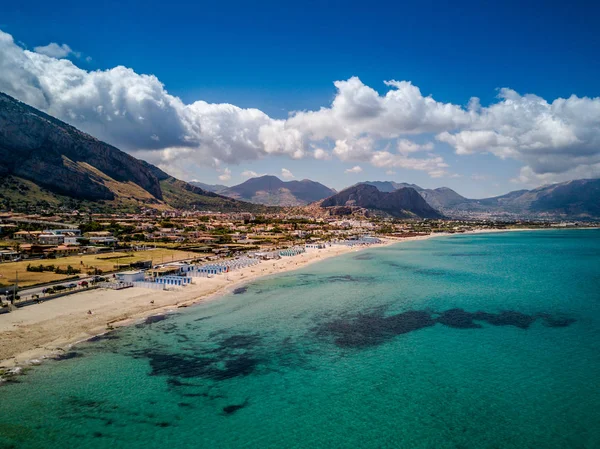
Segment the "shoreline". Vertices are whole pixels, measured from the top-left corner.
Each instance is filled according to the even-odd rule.
[[[195,283],[176,291],[151,290],[142,288],[132,288],[121,290],[98,290],[86,291],[22,309],[0,317],[0,339],[11,343],[0,349],[0,369],[15,369],[39,364],[45,359],[52,358],[69,350],[72,346],[119,327],[130,325],[150,316],[163,314],[224,296],[240,286],[266,277],[303,268],[311,264],[345,254],[407,242],[456,235],[529,231],[554,229],[520,229],[486,229],[455,233],[440,233],[402,238],[384,238],[382,243],[360,247],[332,246],[319,250],[312,250],[297,256],[287,257],[272,261],[264,261],[257,265],[211,278],[195,278]],[[88,310],[94,311],[90,316]]]
[[[0,348],[0,370],[38,365],[45,359],[52,358],[69,350],[72,346],[119,327],[130,325],[150,316],[167,313],[226,295],[238,287],[265,277],[299,269],[314,263],[349,253],[395,244],[402,241],[426,239],[437,235],[432,235],[401,239],[385,238],[383,243],[361,247],[331,246],[324,249],[309,251],[300,255],[271,261],[263,261],[257,265],[210,278],[194,278],[195,283],[178,290],[154,290],[134,287],[122,290],[97,290],[85,291],[21,309],[0,317],[0,339],[12,343]],[[88,310],[94,312],[90,316]]]

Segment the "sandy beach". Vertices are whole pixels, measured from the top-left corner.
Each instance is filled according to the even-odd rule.
[[[180,289],[167,291],[138,288],[130,288],[118,291],[103,289],[85,291],[27,307],[0,316],[0,339],[3,343],[0,347],[0,367],[5,368],[31,364],[63,352],[74,344],[105,332],[111,328],[126,325],[149,316],[174,310],[217,297],[239,286],[261,277],[298,269],[310,264],[347,253],[412,240],[423,240],[440,234],[397,239],[386,239],[383,243],[366,247],[351,247],[335,245],[319,250],[311,250],[301,255],[262,262],[258,265],[210,278],[194,278],[193,284]]]

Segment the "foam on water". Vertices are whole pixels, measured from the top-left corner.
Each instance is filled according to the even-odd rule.
[[[600,448],[600,351],[600,230],[531,232],[458,236],[408,243],[351,254],[249,284],[226,297],[114,331],[75,348],[58,359],[35,368],[16,383],[0,388],[0,447],[31,448],[188,448],[321,448],[350,447],[373,448]]]

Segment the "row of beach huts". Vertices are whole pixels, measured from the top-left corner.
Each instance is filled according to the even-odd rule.
[[[198,264],[183,262],[177,262],[156,266],[152,269],[146,270],[125,271],[115,274],[115,282],[110,285],[103,285],[103,287],[117,289],[131,287],[138,287],[154,289],[168,289],[184,287],[192,283],[193,278],[211,277],[224,274],[259,264],[262,260],[272,260],[284,257],[294,257],[307,252],[326,248],[332,245],[361,246],[380,243],[379,239],[367,235],[357,239],[336,241],[324,243],[323,242],[311,243],[302,246],[298,246],[267,252],[254,252],[242,257],[223,261]]]

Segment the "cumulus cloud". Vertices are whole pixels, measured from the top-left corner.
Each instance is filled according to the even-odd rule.
[[[40,46],[34,47],[34,51],[37,53],[48,56],[54,58],[61,59],[73,54],[79,57],[79,53],[74,52],[67,44],[60,45],[53,42],[45,46]]]
[[[445,131],[437,135],[437,139],[454,147],[457,154],[491,153],[501,158],[511,158],[519,160],[526,164],[518,178],[524,182],[537,182],[545,180],[562,180],[577,177],[593,177],[600,176],[598,164],[600,160],[600,98],[577,97],[573,95],[568,98],[559,98],[551,102],[533,94],[521,95],[513,90],[505,88],[500,90],[497,102],[487,107],[477,106],[476,111],[471,113],[471,121],[468,128],[454,132]]]
[[[427,158],[415,158],[400,154],[396,154],[386,151],[379,151],[374,153],[370,161],[375,167],[384,168],[388,168],[390,167],[424,171],[434,178],[438,178],[447,175],[447,170],[448,165],[444,162],[443,158],[439,156],[435,156]]]
[[[282,178],[287,179],[292,179],[295,177],[291,171],[285,168],[282,168],[281,170],[281,174]]]
[[[231,170],[228,168],[224,168],[221,175],[219,175],[218,179],[221,181],[227,181],[231,179]]]
[[[241,174],[243,177],[250,178],[261,176],[256,172],[251,170],[246,170],[241,173]]]
[[[399,139],[397,143],[397,148],[398,152],[402,154],[406,154],[418,152],[423,151],[431,151],[435,148],[432,142],[429,142],[425,144],[418,144],[410,140],[406,139]]]
[[[346,170],[345,171],[346,174],[357,174],[362,172],[364,170],[359,166],[358,165]]]
[[[451,176],[450,167],[436,151],[436,145],[447,144],[460,156],[489,153],[501,158],[512,158],[522,162],[524,168],[516,179],[531,182],[577,176],[600,176],[600,98],[570,96],[549,101],[532,94],[522,95],[510,89],[501,89],[497,99],[486,107],[476,98],[471,98],[466,107],[436,100],[408,81],[385,81],[386,91],[382,94],[356,77],[334,82],[336,93],[330,105],[313,111],[296,111],[284,120],[272,118],[258,109],[199,101],[189,104],[170,94],[156,76],[136,73],[133,69],[119,66],[105,70],[86,71],[65,57],[77,54],[67,45],[54,43],[29,51],[14,42],[12,35],[0,31],[0,90],[63,120],[99,138],[158,165],[166,171],[191,179],[199,167],[219,167],[277,155],[298,159],[311,156],[317,160],[336,159],[390,169],[421,170],[432,176]],[[440,144],[425,141],[433,135]]]
[[[313,151],[313,157],[318,160],[329,160],[332,158],[331,154],[327,151],[321,148],[314,148]]]

